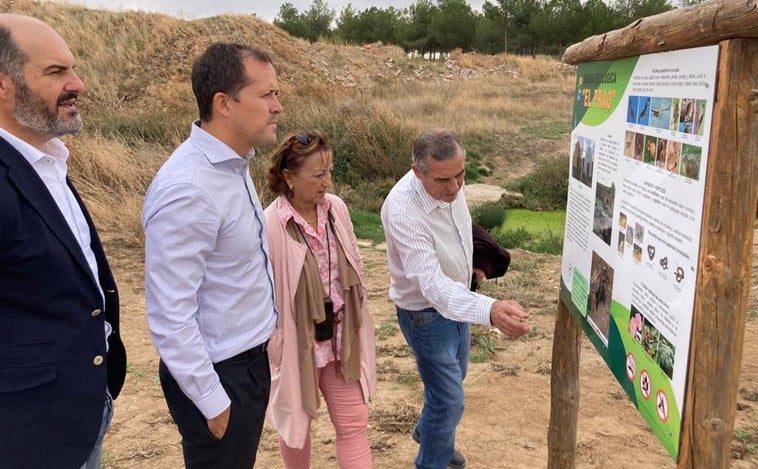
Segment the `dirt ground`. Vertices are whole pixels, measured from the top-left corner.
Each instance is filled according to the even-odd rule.
[[[481,326],[474,327],[472,342],[488,346],[472,348],[472,356],[482,355],[486,347],[495,354],[471,365],[465,382],[466,410],[457,434],[457,447],[467,456],[469,469],[502,468],[544,468],[547,464],[547,429],[550,411],[550,375],[554,320],[559,283],[560,257],[512,250],[512,265],[505,279],[485,282],[482,288],[492,296],[516,298],[530,310],[533,330],[526,339],[508,340]],[[122,329],[129,356],[127,382],[116,404],[116,413],[104,446],[105,468],[178,468],[182,466],[180,439],[164,402],[157,375],[158,358],[149,337],[145,318],[142,261],[134,253],[110,251],[122,298]],[[417,447],[409,435],[422,405],[422,388],[413,359],[397,327],[393,307],[389,300],[385,253],[380,246],[362,245],[372,312],[377,330],[378,391],[371,405],[370,434],[375,469],[412,468]],[[581,390],[577,444],[577,468],[663,468],[676,466],[629,400],[591,344],[585,340],[581,356]],[[754,360],[743,360],[731,468],[758,468],[758,366]],[[325,413],[313,425],[313,468],[336,468],[333,431]],[[274,431],[267,422],[258,453],[257,468],[281,468]],[[758,301],[753,287],[746,331],[744,357],[753,357],[758,351]]]

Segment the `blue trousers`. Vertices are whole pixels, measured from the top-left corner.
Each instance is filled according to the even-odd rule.
[[[420,437],[420,449],[415,461],[415,469],[446,469],[454,450],[456,429],[464,410],[463,380],[466,375],[470,349],[470,324],[447,319],[432,308],[419,311],[411,311],[396,307],[399,326],[407,342],[414,352],[418,371],[424,385],[424,404],[418,426]]]
[[[113,414],[113,401],[109,392],[106,392],[106,398],[100,431],[94,447],[90,455],[80,469],[98,469],[101,467],[102,447],[105,434],[110,424]]]

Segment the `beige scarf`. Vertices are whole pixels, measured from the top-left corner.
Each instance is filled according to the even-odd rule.
[[[295,294],[294,303],[297,332],[301,391],[303,408],[312,418],[316,418],[320,400],[317,383],[317,372],[315,364],[314,339],[315,329],[313,323],[325,320],[324,301],[324,288],[318,270],[317,262],[313,255],[306,254],[305,262]],[[347,260],[340,240],[335,233],[337,250],[339,276],[343,290],[344,302],[342,324],[341,353],[339,359],[341,372],[347,382],[354,382],[360,379],[360,343],[359,332],[361,325],[361,302],[363,291],[360,277]],[[303,235],[291,218],[287,225],[287,233],[298,242],[305,243]],[[328,213],[331,227],[331,213]]]

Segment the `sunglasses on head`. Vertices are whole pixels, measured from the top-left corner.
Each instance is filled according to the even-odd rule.
[[[305,146],[309,145],[314,139],[315,137],[309,134],[302,133],[295,135],[295,139],[301,144]]]
[[[285,169],[286,163],[289,156],[292,152],[294,143],[297,142],[304,147],[308,146],[315,140],[320,137],[318,134],[312,133],[300,133],[296,135],[290,141],[287,149],[281,157],[279,164],[279,172],[282,173]]]

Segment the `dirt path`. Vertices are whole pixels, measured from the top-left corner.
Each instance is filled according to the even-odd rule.
[[[507,340],[483,327],[474,327],[474,343],[491,344],[495,355],[481,363],[472,363],[465,384],[467,407],[457,435],[457,447],[467,455],[469,469],[518,468],[544,468],[547,464],[547,427],[550,409],[550,370],[554,320],[561,258],[512,250],[513,262],[506,281],[486,282],[483,290],[495,296],[516,298],[531,311],[533,331],[526,339]],[[113,262],[122,293],[124,337],[130,358],[126,386],[117,402],[114,420],[105,442],[105,468],[177,468],[182,466],[180,442],[165,405],[157,376],[157,357],[150,340],[145,320],[142,264],[132,253],[115,253]],[[409,435],[422,403],[422,389],[413,360],[396,324],[393,307],[387,297],[388,280],[384,251],[369,245],[362,248],[370,293],[370,303],[377,329],[379,389],[371,407],[370,433],[376,469],[412,468],[417,448]],[[581,388],[577,468],[615,468],[655,469],[676,467],[588,341],[584,342],[581,360]],[[751,359],[743,361],[736,428],[744,441],[735,438],[732,465],[734,469],[758,468],[758,368]],[[313,468],[335,469],[333,432],[324,412],[313,428]],[[281,468],[274,431],[266,424],[256,467],[267,469]],[[758,319],[751,313],[745,336],[745,358],[758,354]],[[750,309],[755,312],[758,302],[752,299]]]

